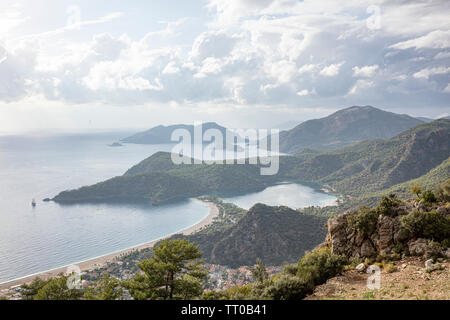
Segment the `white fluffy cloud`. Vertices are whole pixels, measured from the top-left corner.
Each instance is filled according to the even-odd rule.
[[[341,67],[344,63],[345,62],[340,62],[342,63],[332,64],[327,66],[323,68],[320,72],[321,75],[327,77],[333,77],[338,75]]]
[[[379,67],[378,65],[373,65],[371,66],[366,66],[360,67],[356,66],[353,68],[351,69],[354,71],[353,76],[356,77],[370,77],[374,76]]]
[[[123,105],[132,105],[156,102],[217,104],[221,103],[295,106],[304,105],[345,105],[357,103],[376,104],[404,102],[413,99],[418,105],[427,95],[435,97],[435,105],[448,105],[450,22],[441,18],[450,14],[448,1],[422,1],[408,2],[376,1],[381,13],[379,28],[370,28],[368,21],[375,13],[367,9],[372,3],[355,0],[340,3],[330,0],[319,1],[269,0],[238,0],[222,1],[212,0],[207,4],[211,18],[190,43],[161,45],[159,39],[182,37],[186,18],[166,23],[165,28],[138,36],[114,35],[105,32],[91,34],[89,38],[70,45],[61,40],[61,52],[56,51],[50,56],[42,49],[53,42],[48,32],[45,37],[34,35],[39,45],[24,44],[17,48],[0,47],[0,101],[20,101],[23,97],[40,94],[51,100],[62,100],[76,103],[93,102]],[[90,20],[92,24],[120,20],[121,14]],[[7,22],[12,27],[24,21],[22,16],[16,14],[17,21]],[[356,100],[360,93],[370,101]]]

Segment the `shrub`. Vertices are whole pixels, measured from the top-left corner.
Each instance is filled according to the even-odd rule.
[[[425,212],[423,211],[413,210],[407,216],[402,217],[401,222],[402,229],[406,232],[409,237],[420,238],[424,238],[431,239],[437,241],[442,241],[446,239],[450,238],[450,219],[443,214],[435,211]]]
[[[375,210],[378,215],[381,215],[394,216],[398,213],[396,209],[401,202],[401,201],[397,199],[395,194],[392,193],[387,196],[384,196],[382,200]]]
[[[228,289],[224,292],[224,295],[228,297],[231,300],[247,300],[252,298],[251,295],[251,287],[252,286],[249,285],[245,286],[235,286]]]
[[[314,285],[319,285],[325,282],[330,278],[340,274],[343,270],[348,261],[346,257],[338,255],[332,254],[330,248],[323,248],[308,253],[299,261],[298,266],[297,276],[304,281],[310,282]]]
[[[437,202],[437,200],[434,194],[431,190],[427,190],[423,195],[422,199],[425,204],[427,205],[431,205]]]
[[[287,264],[283,267],[282,272],[284,274],[291,275],[295,276],[297,274],[298,270],[298,265],[296,264]]]
[[[357,214],[349,216],[347,219],[348,224],[360,234],[364,236],[368,236],[373,233],[376,229],[377,224],[378,220],[378,213],[374,210],[373,210],[368,207],[361,207]]]
[[[437,187],[436,194],[437,198],[441,201],[450,201],[450,179],[447,180],[447,181]]]
[[[384,268],[386,272],[391,273],[395,272],[397,271],[397,267],[391,263],[386,263],[388,264],[384,264]]]
[[[225,300],[229,299],[229,298],[225,292],[217,291],[211,291],[209,292],[204,292],[201,297],[201,300]]]
[[[314,287],[311,282],[301,278],[287,274],[282,274],[274,280],[272,284],[265,289],[264,295],[272,299],[277,300],[300,300],[306,297],[306,295],[312,292]]]
[[[433,261],[436,261],[438,258],[443,257],[443,247],[440,243],[433,241],[432,241],[428,243],[426,250],[426,258],[429,259],[433,259]]]

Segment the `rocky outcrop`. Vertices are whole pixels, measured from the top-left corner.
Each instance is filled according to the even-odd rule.
[[[422,256],[429,256],[431,239],[419,238],[411,238],[406,234],[402,228],[402,217],[414,210],[435,211],[445,215],[450,219],[450,206],[446,205],[427,207],[422,203],[414,201],[403,201],[395,209],[395,213],[387,215],[380,214],[377,219],[375,229],[369,234],[363,235],[349,223],[349,218],[358,214],[358,211],[348,211],[336,217],[330,218],[327,223],[328,231],[324,246],[330,247],[333,253],[346,256],[349,258],[373,258],[379,256],[384,256],[408,254]],[[442,256],[447,254],[444,249]]]

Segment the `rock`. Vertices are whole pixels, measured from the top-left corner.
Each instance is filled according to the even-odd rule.
[[[362,264],[357,265],[355,269],[356,271],[360,272],[364,272],[366,268],[366,267],[364,263],[360,263]]]
[[[412,240],[408,243],[409,249],[410,254],[415,255],[420,255],[420,256],[424,254],[427,248],[427,240],[425,239],[420,238],[416,240]]]
[[[406,262],[405,264],[404,262],[401,266],[402,269],[405,269],[407,266]]]
[[[430,269],[432,269],[434,266],[433,261],[434,260],[430,259],[426,261],[425,262],[425,268]]]
[[[361,256],[364,257],[374,257],[372,256],[376,255],[376,251],[369,240],[365,240],[361,246]]]
[[[392,248],[391,248],[393,237],[394,232],[393,231],[394,221],[395,220],[387,216],[381,215],[380,214],[378,221],[378,232],[379,238],[377,242],[376,241],[378,251],[383,251],[386,253],[390,252]]]
[[[450,248],[447,248],[446,252],[445,250],[445,256],[448,258],[450,258]]]

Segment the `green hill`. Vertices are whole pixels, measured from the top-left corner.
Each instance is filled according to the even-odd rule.
[[[294,154],[306,148],[325,150],[333,149],[339,147],[370,139],[389,139],[406,130],[421,124],[423,121],[406,115],[402,115],[384,111],[370,106],[361,107],[356,106],[340,110],[333,114],[324,118],[311,120],[304,122],[292,129],[280,133],[280,151],[287,153]]]
[[[359,197],[383,190],[422,176],[443,163],[450,155],[450,121],[442,119],[420,125],[388,140],[370,140],[330,151],[322,151],[306,150],[294,156],[280,156],[280,169],[278,174],[273,176],[261,176],[259,165],[242,164],[228,165],[219,164],[211,165],[206,164],[177,166],[172,164],[169,153],[157,153],[129,170],[124,176],[114,178],[95,185],[61,193],[52,200],[59,202],[107,201],[115,200],[126,201],[151,200],[154,204],[207,194],[225,195],[246,193],[261,190],[282,181],[311,182],[322,185],[328,185],[338,193]]]
[[[279,265],[285,262],[296,262],[298,258],[304,255],[305,251],[310,250],[322,242],[326,234],[325,224],[328,218],[309,215],[305,215],[286,207],[272,207],[261,204],[256,204],[234,225],[228,229],[210,234],[196,234],[185,237],[197,244],[203,253],[203,258],[209,263],[225,265],[232,267],[237,267],[245,265],[254,265],[259,257],[267,265]],[[179,238],[182,236],[178,235],[173,238]]]

